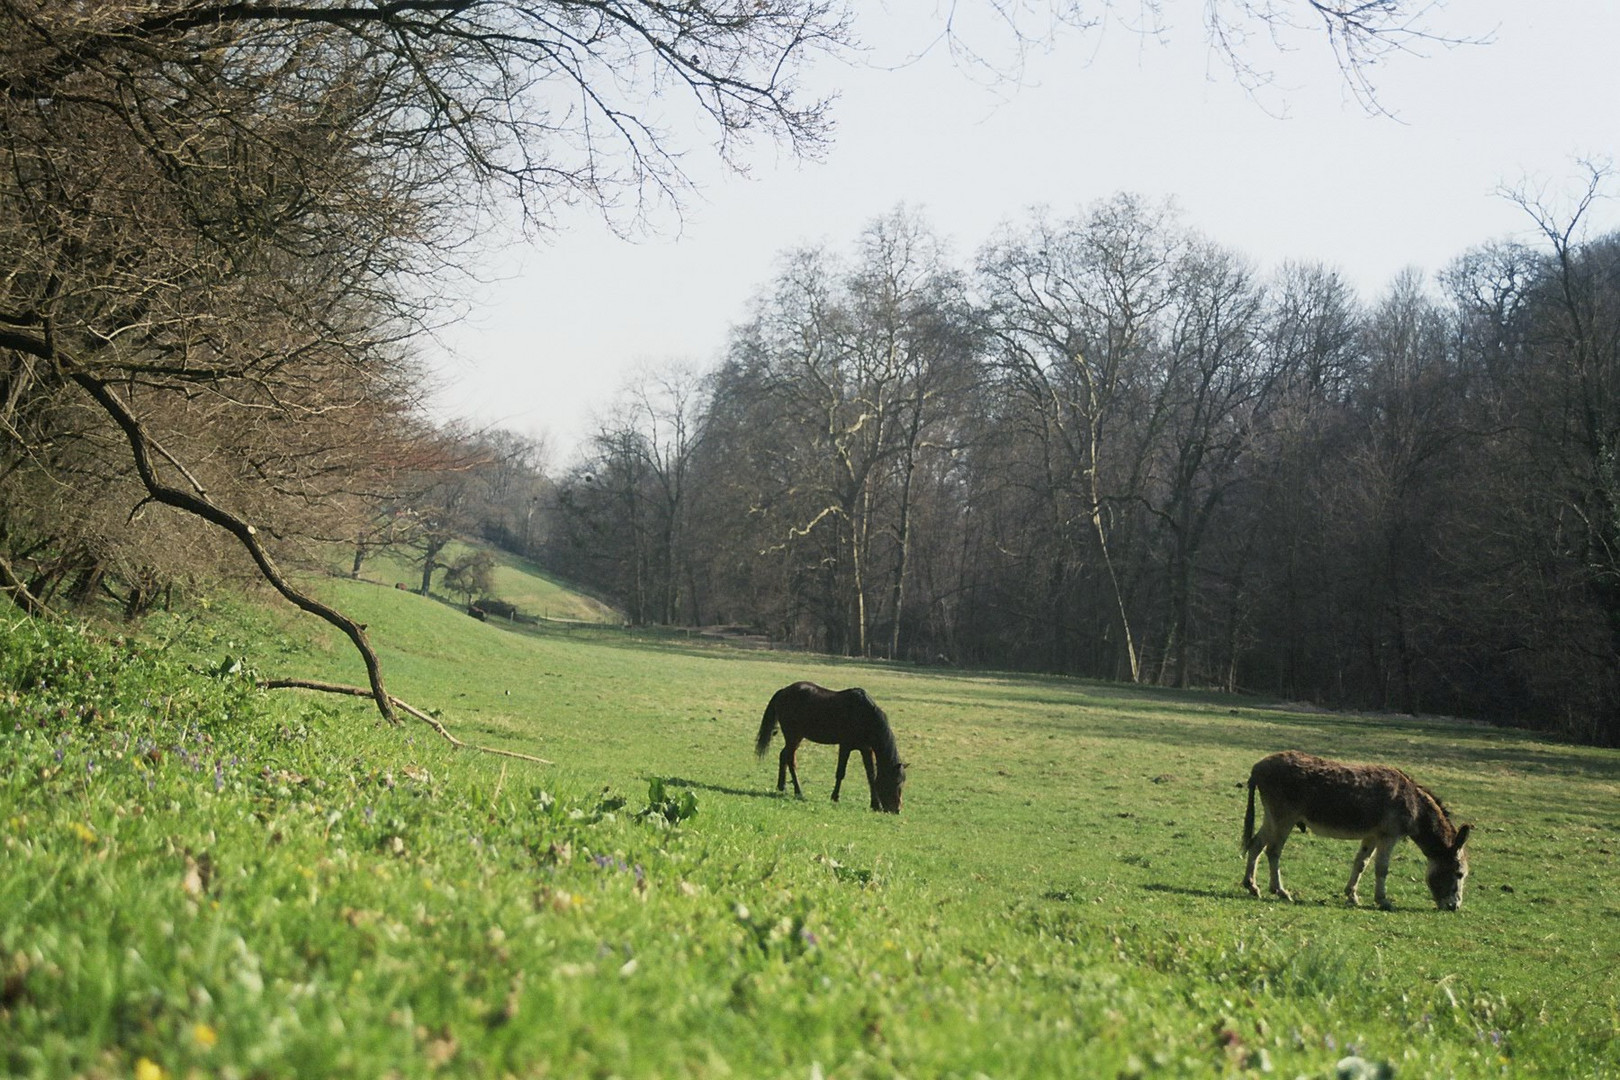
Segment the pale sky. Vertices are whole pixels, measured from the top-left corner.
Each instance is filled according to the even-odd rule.
[[[785,251],[812,243],[847,249],[865,224],[903,204],[922,215],[965,265],[1002,222],[1022,220],[1038,204],[1064,215],[1120,191],[1175,200],[1185,224],[1271,268],[1288,259],[1320,261],[1340,270],[1369,299],[1406,267],[1434,273],[1471,246],[1502,237],[1532,239],[1524,213],[1497,194],[1504,185],[1542,184],[1553,202],[1581,180],[1576,159],[1620,159],[1620,4],[1609,0],[1465,0],[1435,14],[1431,23],[1449,34],[1492,38],[1482,46],[1424,45],[1421,55],[1396,57],[1373,73],[1387,116],[1371,115],[1352,97],[1324,45],[1312,39],[1281,55],[1256,41],[1247,56],[1277,70],[1282,87],[1251,95],[1223,68],[1204,40],[1200,2],[1166,0],[1168,32],[1148,39],[1116,23],[1029,58],[1021,85],[986,88],[939,50],[910,65],[894,67],[929,41],[932,4],[894,1],[855,23],[871,50],[867,64],[819,63],[813,78],[839,92],[833,145],[820,162],[796,162],[768,146],[756,149],[748,178],[727,175],[693,147],[691,173],[701,186],[682,218],[658,218],[654,236],[624,241],[586,211],[566,214],[555,237],[498,244],[467,320],[447,330],[429,357],[442,384],[438,414],[551,439],[559,466],[594,428],[594,418],[638,369],[676,362],[712,367]],[[1620,200],[1596,206],[1592,220],[1600,231],[1620,227]]]

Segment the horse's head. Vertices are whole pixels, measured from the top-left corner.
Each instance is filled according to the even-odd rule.
[[[1458,829],[1454,838],[1439,854],[1428,858],[1427,884],[1438,907],[1444,910],[1455,911],[1461,908],[1464,882],[1468,874],[1468,858],[1464,847],[1471,831],[1471,825],[1465,824]]]
[[[878,765],[875,791],[879,806],[883,811],[897,814],[901,811],[902,791],[906,778],[906,763],[897,761]]]

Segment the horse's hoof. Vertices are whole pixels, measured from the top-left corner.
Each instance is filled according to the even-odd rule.
[[[1393,911],[1393,904],[1387,900],[1380,900],[1377,905],[1380,910],[1385,911]]]

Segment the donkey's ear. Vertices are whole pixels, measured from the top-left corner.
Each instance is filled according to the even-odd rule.
[[[1453,847],[1455,849],[1461,849],[1467,841],[1472,829],[1472,824],[1464,824],[1458,829]]]

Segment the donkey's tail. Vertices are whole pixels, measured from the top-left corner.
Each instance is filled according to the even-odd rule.
[[[1252,774],[1248,782],[1248,797],[1243,829],[1242,849],[1246,854],[1254,837],[1255,809],[1255,794],[1256,782]]]
[[[763,756],[767,750],[777,726],[776,709],[776,699],[774,695],[765,709],[755,744],[756,756]]]

